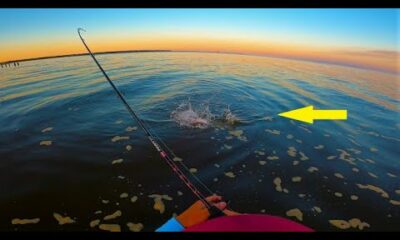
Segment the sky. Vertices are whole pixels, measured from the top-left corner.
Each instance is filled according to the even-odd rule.
[[[0,62],[4,61],[47,56],[80,53],[85,51],[75,30],[80,27],[86,28],[85,39],[94,51],[104,51],[164,49],[182,51],[216,51],[275,56],[352,65],[397,73],[399,52],[399,10],[393,9],[0,9]]]

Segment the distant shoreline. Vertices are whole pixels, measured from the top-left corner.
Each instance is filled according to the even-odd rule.
[[[74,54],[70,54],[60,55],[50,56],[31,58],[23,59],[4,61],[6,62],[0,62],[0,64],[11,64],[15,62],[24,62],[29,61],[40,60],[56,58],[72,57],[79,56],[89,55],[89,53],[78,53]],[[112,54],[121,53],[148,52],[170,52],[173,50],[124,50],[120,51],[109,51],[99,52],[95,52],[93,53],[99,55],[102,54]]]

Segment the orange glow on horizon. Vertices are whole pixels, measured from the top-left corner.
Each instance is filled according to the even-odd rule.
[[[295,58],[359,66],[393,72],[398,72],[398,57],[400,56],[398,52],[384,51],[341,49],[336,49],[325,47],[301,45],[288,42],[282,43],[267,41],[247,39],[229,38],[225,39],[207,36],[202,37],[180,36],[163,36],[155,38],[150,36],[128,37],[120,38],[111,36],[109,37],[97,37],[94,39],[86,39],[93,52],[110,51],[135,50],[161,50],[184,51],[201,51],[226,52],[261,55],[266,55],[289,58]],[[46,42],[35,42],[27,44],[15,44],[11,46],[1,47],[0,62],[4,61],[69,54],[84,53],[85,50],[78,37],[76,37],[69,40]]]

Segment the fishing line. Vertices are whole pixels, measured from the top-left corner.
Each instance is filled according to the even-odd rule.
[[[154,136],[150,132],[143,122],[133,110],[127,102],[120,91],[117,88],[108,76],[89,48],[81,34],[81,31],[85,31],[83,28],[77,28],[78,34],[83,44],[90,55],[104,76],[127,109],[131,116],[139,125],[145,133],[147,137],[154,147],[159,153],[161,157],[169,166],[173,171],[184,183],[199,200],[207,207],[210,212],[210,216],[221,216],[226,214],[221,210],[208,202],[205,197],[183,172],[181,170],[175,162],[171,158],[167,152],[158,144]]]

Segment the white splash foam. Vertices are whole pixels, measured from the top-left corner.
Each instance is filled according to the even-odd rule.
[[[211,123],[213,116],[209,110],[208,106],[201,110],[197,110],[193,109],[191,103],[189,102],[187,103],[183,103],[178,106],[178,108],[171,113],[171,118],[181,126],[193,128],[199,128],[203,129],[208,128]]]
[[[216,120],[222,121],[222,122],[227,124],[232,125],[240,121],[230,110],[229,107],[223,109],[223,113],[218,118],[218,115],[212,113],[209,107],[209,103],[202,103],[195,107],[192,106],[192,105],[189,99],[188,101],[180,104],[171,114],[171,118],[181,126],[183,127],[204,129],[212,126],[213,122]]]

